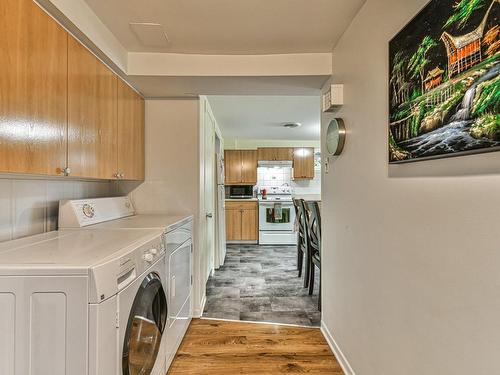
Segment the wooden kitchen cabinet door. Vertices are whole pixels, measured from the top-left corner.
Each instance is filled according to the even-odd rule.
[[[241,240],[242,232],[242,218],[241,209],[237,208],[231,208],[230,206],[225,209],[226,233],[226,240],[231,241],[236,241]]]
[[[112,72],[81,44],[73,38],[69,36],[68,47],[68,165],[71,171],[71,176],[105,179],[111,179],[116,177],[117,167],[117,76]]]
[[[277,161],[293,161],[293,148],[287,148],[281,147],[283,148],[276,148],[275,151],[275,156]]]
[[[241,240],[246,241],[258,241],[258,207],[256,203],[254,208],[246,209],[242,209],[241,214]]]
[[[248,185],[257,185],[257,150],[241,150],[241,159],[242,163],[241,168],[241,183]]]
[[[118,172],[124,180],[144,180],[145,176],[145,104],[143,99],[130,87],[120,79],[117,79],[117,107],[118,127],[117,148]]]
[[[0,172],[6,172],[51,175],[61,174],[66,165],[67,109],[67,47],[68,33],[31,0],[0,0],[0,7],[0,121]]]
[[[294,148],[294,159],[293,163],[294,175],[294,179],[300,180],[301,179],[314,179],[314,148]]]
[[[293,161],[293,148],[277,147],[267,147],[265,148],[258,148],[258,161]]]
[[[242,180],[242,167],[241,150],[226,150],[224,153],[225,178],[225,184],[229,185],[234,184],[240,184]]]

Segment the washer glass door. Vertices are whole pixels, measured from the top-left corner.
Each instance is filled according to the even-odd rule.
[[[160,277],[155,273],[150,273],[143,281],[135,297],[128,322],[125,336],[122,361],[123,375],[149,375],[153,368],[159,351],[162,335],[166,326],[167,312],[167,305],[165,293],[161,283]]]

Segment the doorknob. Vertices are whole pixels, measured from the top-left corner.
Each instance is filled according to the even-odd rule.
[[[213,216],[213,214],[211,213],[207,213],[206,216],[208,218],[212,218]]]

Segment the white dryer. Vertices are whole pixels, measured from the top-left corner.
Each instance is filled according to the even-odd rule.
[[[159,356],[160,344],[165,333],[168,312],[165,289],[165,256],[161,230],[126,231],[114,230],[88,230],[90,231],[55,232],[0,244],[0,329],[2,336],[0,343],[0,374],[27,375],[61,375],[160,374],[165,368],[165,359]]]
[[[166,369],[168,369],[186,332],[192,317],[192,285],[193,219],[192,215],[178,216],[155,214],[136,214],[134,207],[128,197],[115,197],[111,198],[102,198],[61,201],[59,209],[59,231],[86,230],[104,230],[115,229],[127,231],[150,229],[155,229],[163,232],[163,241],[166,252],[166,286],[168,311],[167,328],[160,353],[166,358]],[[129,375],[124,373],[119,375]]]

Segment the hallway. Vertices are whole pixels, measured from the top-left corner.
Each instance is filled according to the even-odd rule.
[[[296,266],[297,251],[295,246],[228,245],[226,263],[210,277],[207,286],[207,297],[203,317],[234,320],[291,324],[305,326],[320,326],[321,314],[318,310],[318,298],[319,272],[316,271],[315,292],[312,296],[308,296],[308,289],[302,287],[303,279],[298,277]]]
[[[280,326],[276,325],[229,322],[201,319],[194,319],[191,324],[171,366],[168,375],[189,374],[221,375],[226,374],[255,374],[308,373],[340,375],[344,373],[324,338],[319,329]]]

